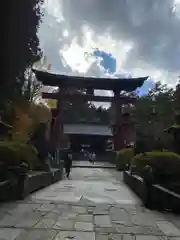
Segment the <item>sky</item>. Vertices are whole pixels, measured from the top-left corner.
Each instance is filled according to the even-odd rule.
[[[39,29],[39,35],[41,47],[48,63],[52,64],[51,72],[73,75],[104,77],[135,77],[150,76],[145,86],[143,86],[143,93],[152,87],[153,82],[160,81],[167,84],[171,87],[174,87],[180,75],[180,0],[81,0],[45,0],[42,10],[44,14],[43,21]],[[97,49],[110,55],[115,59],[116,71],[112,72],[108,72],[103,68],[100,60],[95,57],[93,53]]]

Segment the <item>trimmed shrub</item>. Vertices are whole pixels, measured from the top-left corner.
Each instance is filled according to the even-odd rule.
[[[117,154],[116,157],[116,168],[119,170],[123,170],[125,169],[127,164],[130,165],[131,163],[131,161],[134,155],[134,150],[131,148],[125,148],[116,153]]]
[[[29,145],[11,141],[0,141],[0,157],[1,155],[0,162],[6,163],[4,164],[7,166],[19,166],[22,162],[26,162],[31,170],[33,166],[36,161],[38,161],[37,153],[36,149]]]
[[[180,177],[180,155],[177,154],[172,152],[148,152],[144,154],[140,154],[133,157],[132,162],[133,168],[138,175],[142,176],[143,170],[146,165],[150,165],[152,167],[154,175],[154,180],[157,182],[161,183],[169,181],[179,181]]]

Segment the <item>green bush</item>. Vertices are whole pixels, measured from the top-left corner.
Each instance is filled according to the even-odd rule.
[[[131,163],[131,161],[134,155],[134,150],[131,148],[125,148],[123,149],[118,152],[117,151],[116,160],[116,168],[119,170],[124,170],[127,164],[130,165]]]
[[[18,142],[10,141],[0,141],[0,162],[6,163],[4,164],[7,166],[17,166],[22,162],[26,162],[28,165],[30,170],[32,168],[34,163],[36,162],[38,158],[37,155],[37,151],[31,146],[27,144],[23,144]]]
[[[139,154],[133,157],[132,161],[133,169],[138,175],[142,176],[143,169],[146,165],[150,165],[152,167],[154,175],[155,181],[159,182],[176,181],[180,179],[180,155],[177,154],[172,152],[148,152],[144,154]]]

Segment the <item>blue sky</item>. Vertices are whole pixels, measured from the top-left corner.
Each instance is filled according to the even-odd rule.
[[[147,81],[145,81],[142,87],[137,89],[136,92],[137,92],[139,96],[147,95],[150,89],[154,88],[155,84],[155,82],[150,78],[148,78]]]
[[[118,60],[110,53],[108,53],[99,49],[96,49],[92,54],[96,56],[99,60],[99,63],[101,67],[102,67],[104,71],[112,75],[112,76],[116,76],[116,65]],[[155,85],[155,83],[152,78],[149,77],[147,81],[145,81],[142,87],[137,89],[136,93],[137,92],[139,96],[147,95],[150,89],[152,89]],[[127,80],[128,82],[128,79]]]
[[[113,57],[111,53],[108,53],[104,51],[100,50],[96,50],[92,53],[98,58],[100,58],[100,64],[104,69],[106,71],[111,74],[115,74],[116,72],[116,58],[114,56]]]

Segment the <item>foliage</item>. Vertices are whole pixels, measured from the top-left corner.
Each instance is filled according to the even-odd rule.
[[[143,169],[146,165],[150,165],[152,168],[154,173],[155,179],[155,181],[159,182],[170,181],[174,181],[179,180],[180,172],[180,157],[178,154],[170,152],[148,152],[144,154],[139,154],[133,157],[132,162],[133,168],[137,174],[141,175],[142,176]]]
[[[130,165],[131,163],[131,161],[134,155],[134,150],[131,148],[125,148],[123,149],[118,152],[117,151],[116,160],[116,168],[119,170],[124,170],[127,164]]]
[[[155,87],[151,90],[147,96],[139,97],[138,96],[137,101],[133,110],[133,114],[136,120],[136,136],[139,141],[143,141],[147,148],[145,151],[159,150],[163,148],[167,148],[171,149],[170,147],[172,140],[172,136],[164,132],[164,128],[165,129],[177,122],[176,116],[180,109],[179,107],[180,91],[180,85],[177,83],[176,89],[172,89],[167,86],[162,84],[158,82]]]
[[[64,121],[67,123],[74,123],[78,122],[87,123],[94,123],[109,124],[110,120],[109,117],[109,112],[104,108],[100,106],[101,107],[94,107],[96,106],[91,103],[83,100],[77,101],[79,100],[73,101],[69,100],[65,102],[64,109]],[[80,93],[84,93],[84,90],[80,89],[71,89],[66,92],[68,93],[75,94]]]
[[[89,102],[80,102],[78,103],[70,103],[66,108],[64,119],[66,123],[74,123],[78,122],[87,123],[95,123],[99,124],[99,123],[108,125],[110,121],[109,118],[109,114],[107,110],[101,107],[97,108],[93,105],[88,103]]]
[[[152,137],[156,139],[161,138],[164,130],[168,125],[173,123],[174,117],[174,112],[171,111],[174,109],[174,103],[172,100],[173,90],[168,88],[166,85],[162,85],[159,83],[157,83],[154,89],[146,96],[137,99],[136,108],[134,109],[134,113],[137,123],[137,130],[138,134],[143,133],[144,136]]]
[[[45,106],[46,105],[40,104],[31,103],[29,106],[29,116],[33,119],[38,123],[43,122],[47,122],[51,121],[51,116],[52,118],[51,112],[52,111]]]
[[[25,75],[25,80],[23,88],[23,95],[29,102],[33,102],[37,101],[40,96],[41,93],[40,92],[42,85],[36,78],[35,74],[32,72],[31,68],[30,68],[26,70]]]
[[[24,106],[19,104],[14,106],[14,110],[15,114],[14,120],[12,124],[13,128],[12,133],[12,140],[21,142],[22,143],[27,142],[34,131],[39,124],[39,123],[44,122],[49,122],[51,118],[51,114],[50,110],[46,107],[42,105],[27,102]]]
[[[1,72],[3,76],[1,80],[0,97],[0,109],[4,109],[4,105],[7,100],[14,100],[18,96],[22,95],[22,88],[24,84],[25,80],[25,73],[26,69],[32,66],[41,56],[41,52],[39,48],[39,40],[37,34],[38,27],[41,20],[42,15],[40,11],[40,6],[43,0],[32,0],[30,1],[26,0],[17,2],[13,1],[7,0],[4,7],[3,5],[2,18],[2,29],[4,41],[2,47],[1,55],[3,60],[3,65],[1,65]]]
[[[23,109],[15,106],[15,110],[16,118],[14,119],[12,135],[12,140],[22,142],[27,142],[29,138],[29,135],[33,128],[33,123],[32,119],[31,119],[26,111],[23,111]]]
[[[19,166],[21,162],[26,162],[28,165],[31,170],[34,164],[37,160],[37,151],[31,146],[27,144],[20,143],[15,141],[0,141],[0,155],[1,157],[0,162],[4,162],[6,166]]]
[[[12,126],[11,126],[7,124],[2,121],[0,121],[0,139],[9,138],[10,138],[12,129]]]

